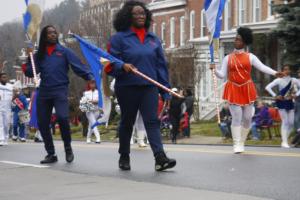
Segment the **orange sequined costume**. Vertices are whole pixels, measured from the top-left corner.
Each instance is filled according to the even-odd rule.
[[[229,55],[228,60],[228,79],[224,89],[223,99],[228,101],[230,104],[234,104],[243,106],[244,105],[248,105],[252,103],[256,100],[257,95],[256,91],[255,86],[251,78],[251,73],[252,67],[250,61],[250,54],[246,52],[238,53],[233,52]]]

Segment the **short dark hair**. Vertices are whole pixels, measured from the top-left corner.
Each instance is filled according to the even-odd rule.
[[[281,70],[284,70],[285,67],[289,67],[287,68],[291,69],[291,66],[288,64],[284,64],[281,68]]]
[[[187,96],[192,96],[192,92],[191,89],[186,89],[186,92]]]
[[[244,27],[239,27],[237,30],[237,34],[240,35],[243,41],[246,45],[248,45],[252,44],[253,40],[252,30],[250,28]]]
[[[123,6],[117,13],[114,18],[113,25],[115,29],[117,32],[121,31],[125,31],[129,29],[132,24],[132,9],[136,6],[141,6],[144,10],[146,15],[145,28],[148,30],[151,24],[152,19],[152,15],[151,11],[147,8],[143,2],[135,1],[127,1]]]

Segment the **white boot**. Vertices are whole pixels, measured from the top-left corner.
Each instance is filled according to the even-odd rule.
[[[243,152],[243,150],[241,146],[241,126],[231,126],[231,129],[233,141],[233,149],[234,153],[239,153]]]
[[[146,136],[146,131],[137,131],[137,142],[139,147],[144,148],[142,147],[147,147],[147,146],[144,142],[145,134]]]
[[[246,128],[242,127],[241,130],[241,142],[240,143],[242,152],[244,152],[245,148],[244,145],[245,147],[245,143],[247,139],[250,129],[248,128]]]
[[[94,133],[96,138],[96,143],[101,143],[100,135],[99,131],[97,127],[96,126],[93,130]]]
[[[288,135],[289,135],[287,130],[281,129],[281,136],[282,140],[281,147],[284,148],[290,148],[289,144],[288,143]]]
[[[87,140],[86,141],[88,144],[91,143],[91,137],[92,131],[90,127],[88,129],[87,136]]]

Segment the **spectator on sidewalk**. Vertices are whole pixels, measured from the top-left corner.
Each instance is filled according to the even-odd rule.
[[[229,104],[226,102],[223,107],[220,113],[220,116],[221,120],[220,127],[222,134],[222,138],[224,139],[231,138],[231,127],[230,129],[232,117],[229,109]]]
[[[260,129],[263,127],[269,127],[272,125],[273,121],[269,111],[269,108],[262,102],[260,101],[259,100],[255,109],[255,113],[253,118],[251,130],[253,140],[259,140],[261,137],[261,133],[257,130]]]
[[[296,147],[300,146],[300,96],[297,96],[295,99],[295,111],[294,126],[296,131],[296,135],[292,141],[292,144]],[[299,81],[300,83],[300,70],[298,70],[297,73],[297,81]]]
[[[187,122],[187,126],[184,130],[184,136],[186,137],[190,137],[190,120],[193,113],[194,105],[194,97],[193,99],[192,91],[189,89],[188,89],[184,91],[184,94],[185,98],[183,103],[185,111],[187,114],[185,121]]]
[[[181,99],[177,97],[173,96],[170,102],[170,104],[169,115],[172,126],[171,135],[172,143],[175,144],[177,143],[177,137],[179,133],[180,120],[182,115],[182,107],[183,99]],[[172,88],[173,93],[174,92],[178,92],[178,89],[176,88]]]

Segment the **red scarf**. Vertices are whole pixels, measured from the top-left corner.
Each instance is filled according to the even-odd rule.
[[[131,29],[135,34],[136,32],[136,34],[139,39],[141,43],[144,43],[145,38],[146,34],[146,29],[145,28],[141,28],[131,27]]]
[[[52,45],[47,45],[46,50],[47,50],[47,54],[50,56],[51,56],[56,47],[56,44],[50,44]]]

